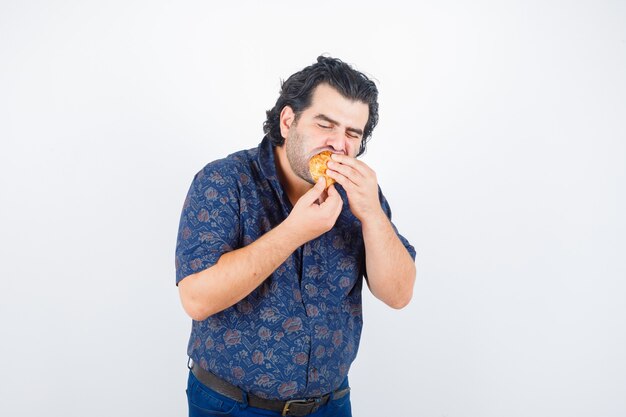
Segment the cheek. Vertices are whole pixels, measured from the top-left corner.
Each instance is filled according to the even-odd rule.
[[[357,154],[360,149],[361,141],[352,141],[348,143],[348,152],[349,156],[354,157],[356,157]]]

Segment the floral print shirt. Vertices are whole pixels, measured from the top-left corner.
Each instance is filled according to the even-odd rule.
[[[337,184],[338,190],[344,201],[343,209],[334,227],[326,233],[300,247],[259,286],[240,302],[202,321],[193,321],[187,354],[200,366],[246,391],[265,398],[280,399],[305,398],[319,396],[338,388],[347,375],[358,349],[362,327],[361,289],[365,272],[365,251],[360,222],[350,211],[345,191]],[[292,207],[277,177],[272,144],[266,136],[257,148],[241,151],[208,164],[195,175],[183,206],[176,248],[176,284],[187,276],[215,265],[222,254],[248,245],[279,224],[288,216]],[[379,190],[381,205],[390,219],[391,214],[387,201]],[[408,252],[415,258],[415,251],[405,238],[398,235]]]

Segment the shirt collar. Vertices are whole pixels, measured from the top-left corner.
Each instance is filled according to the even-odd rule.
[[[283,188],[278,179],[274,151],[274,147],[268,135],[266,135],[258,146],[258,162],[261,173],[269,182],[274,189],[278,192],[281,197],[285,198]]]

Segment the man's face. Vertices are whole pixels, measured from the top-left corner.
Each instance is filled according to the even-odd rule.
[[[328,84],[319,84],[313,92],[311,105],[299,115],[298,119],[293,121],[290,127],[285,142],[287,158],[294,173],[306,181],[314,183],[308,168],[309,159],[316,154],[325,150],[329,150],[334,153],[341,153],[353,157],[358,153],[366,124],[369,116],[369,109],[366,103],[347,99]]]

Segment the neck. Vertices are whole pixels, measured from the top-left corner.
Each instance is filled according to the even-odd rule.
[[[292,205],[294,205],[300,198],[304,194],[313,187],[311,184],[297,176],[292,170],[287,158],[285,145],[274,147],[274,157],[278,178],[286,193]]]

